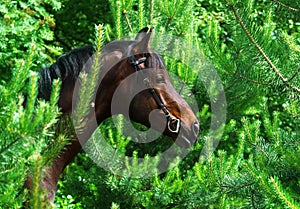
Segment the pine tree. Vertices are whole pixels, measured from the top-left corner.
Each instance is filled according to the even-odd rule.
[[[134,36],[142,27],[154,25],[157,33],[168,33],[181,38],[188,43],[187,49],[197,48],[197,58],[193,50],[182,50],[182,43],[154,38],[153,46],[167,47],[172,46],[172,52],[182,58],[176,59],[163,55],[167,70],[181,78],[196,97],[199,108],[198,114],[202,127],[198,142],[186,157],[165,173],[148,178],[133,178],[127,175],[117,176],[96,166],[85,154],[81,154],[67,170],[57,192],[56,207],[89,208],[100,205],[104,208],[300,208],[300,186],[299,103],[299,29],[299,18],[300,2],[291,0],[257,0],[183,1],[130,0],[126,1],[109,1],[111,13],[113,17],[111,24],[104,24],[106,41],[114,40],[129,35]],[[0,102],[1,172],[0,197],[1,207],[20,207],[29,192],[32,197],[31,207],[38,208],[44,206],[44,194],[40,182],[44,168],[57,154],[66,141],[66,136],[55,134],[55,124],[60,114],[56,106],[60,83],[55,82],[51,102],[37,101],[37,74],[30,71],[39,47],[35,47],[27,57],[27,61],[22,63],[12,71],[13,80],[6,85],[0,85]],[[123,154],[133,157],[133,163],[128,168],[134,170],[134,159],[156,155],[170,145],[165,137],[160,137],[157,141],[143,146],[136,145],[123,135],[126,124],[125,118],[119,117],[117,125],[111,120],[105,121],[99,128],[110,144]],[[213,76],[206,85],[202,82],[206,74],[197,76],[213,66],[223,84],[227,102],[227,118],[213,136],[210,132],[210,123],[216,116],[212,110],[210,96],[218,97],[220,92]],[[29,172],[34,178],[33,191],[24,191],[22,187]],[[199,68],[195,73],[186,63],[193,63]],[[83,89],[82,97],[90,99],[87,93],[93,90]],[[217,137],[220,142],[216,150],[211,146]],[[26,106],[23,105],[24,97],[22,93],[27,94]],[[182,96],[188,100],[189,95],[181,91]],[[205,155],[200,154],[204,147],[206,151]],[[82,80],[91,79],[82,75]],[[137,128],[144,129],[139,125],[135,124]],[[181,85],[175,82],[174,87]],[[29,78],[28,83],[23,82]]]
[[[33,208],[46,208],[48,205],[45,200],[45,193],[42,187],[41,179],[43,176],[44,168],[56,157],[67,141],[64,135],[55,133],[56,128],[55,125],[60,115],[59,109],[56,104],[58,100],[60,87],[60,81],[53,81],[53,90],[50,101],[48,102],[37,99],[38,89],[38,74],[36,70],[41,67],[43,62],[48,61],[52,59],[50,55],[46,55],[46,50],[56,53],[59,49],[50,45],[46,49],[44,42],[53,40],[53,35],[51,28],[55,24],[54,20],[45,8],[46,4],[35,1],[31,1],[28,3],[17,1],[13,2],[9,1],[3,1],[0,7],[1,21],[5,24],[1,24],[0,29],[2,33],[1,39],[0,68],[1,73],[0,78],[0,151],[1,163],[0,170],[1,174],[0,181],[0,208],[21,208],[24,201],[31,200],[25,204]],[[30,174],[32,181],[32,190],[28,191],[24,188],[25,181]],[[48,1],[47,6],[57,9],[60,8],[60,2],[56,1]]]
[[[1,118],[0,122],[1,126],[1,166],[1,207],[6,208],[19,208],[24,200],[30,198],[31,200],[30,205],[34,208],[46,207],[45,202],[44,192],[41,186],[41,179],[43,175],[43,169],[56,157],[67,141],[64,135],[55,135],[55,125],[60,114],[56,104],[58,100],[60,86],[60,82],[56,81],[53,84],[53,92],[49,103],[44,101],[37,101],[38,81],[38,74],[29,70],[31,66],[33,56],[35,56],[35,48],[32,44],[31,52],[28,56],[28,58],[24,63],[20,63],[19,70],[15,72],[12,81],[6,86],[1,86]],[[28,191],[24,190],[23,186],[28,175],[32,177],[32,190]],[[29,82],[25,82],[28,78]]]
[[[157,31],[167,31],[188,40],[192,47],[196,46],[206,57],[199,60],[211,60],[223,82],[228,104],[227,120],[219,147],[215,151],[199,158],[202,148],[210,145],[211,138],[208,131],[211,118],[210,102],[205,88],[193,73],[186,77],[189,70],[183,63],[192,58],[194,54],[181,54],[186,60],[174,60],[164,57],[168,70],[178,75],[188,84],[192,85],[200,106],[199,116],[203,129],[199,137],[200,141],[180,164],[165,174],[148,179],[135,179],[125,176],[121,177],[115,176],[100,169],[95,170],[102,173],[103,180],[99,179],[96,184],[110,194],[106,199],[106,203],[97,195],[98,202],[108,206],[111,201],[112,208],[225,208],[299,208],[299,129],[299,69],[299,59],[297,35],[282,23],[282,19],[278,20],[275,14],[279,11],[289,14],[290,22],[299,20],[296,12],[299,5],[293,1],[217,1],[210,3],[190,1],[186,2],[146,1],[142,4],[132,1],[110,2],[116,26],[111,36],[107,35],[110,39],[121,37],[126,31],[135,32],[140,29],[140,23],[144,21],[155,25]],[[107,135],[107,139],[124,151],[124,137],[118,137],[122,128]],[[143,156],[152,146],[139,150],[138,156]],[[180,53],[180,45],[174,46],[175,53]],[[204,68],[209,66],[202,63],[195,63]],[[217,7],[219,14],[211,11]],[[138,5],[137,11],[130,10]],[[94,169],[89,169],[92,174]],[[212,82],[209,86],[214,87]],[[101,195],[105,195],[98,190]]]

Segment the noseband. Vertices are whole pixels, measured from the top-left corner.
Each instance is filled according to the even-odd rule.
[[[147,57],[143,57],[137,60],[136,60],[134,56],[133,55],[129,57],[129,62],[133,67],[136,72],[140,71],[142,72],[143,80],[144,83],[149,90],[155,101],[160,108],[164,113],[167,120],[167,126],[169,131],[173,133],[177,133],[179,132],[180,124],[180,119],[173,117],[171,117],[170,113],[167,108],[163,103],[160,98],[157,94],[155,90],[151,85],[149,80],[145,75],[139,65],[143,63],[147,60]]]

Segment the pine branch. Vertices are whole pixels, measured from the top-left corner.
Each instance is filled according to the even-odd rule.
[[[271,0],[278,4],[294,12],[300,12],[300,10],[296,8],[291,7],[285,4],[278,0]]]
[[[34,163],[32,171],[32,195],[31,193],[32,198],[30,199],[32,208],[34,209],[45,208],[44,201],[44,196],[41,185],[43,168],[42,165],[42,156],[38,154],[36,155],[34,155],[33,158]]]
[[[114,19],[116,19],[116,24],[117,34],[117,38],[120,39],[121,37],[121,24],[122,26],[121,21],[121,5],[119,1],[116,3],[116,7],[117,6],[115,17]]]
[[[139,27],[140,29],[143,28],[144,24],[143,21],[144,23],[143,18],[143,14],[144,14],[143,10],[144,12],[143,7],[144,7],[143,0],[139,0],[138,6],[139,16]]]
[[[300,93],[300,88],[297,87],[290,84],[288,79],[284,77],[280,71],[274,64],[254,38],[250,33],[243,21],[237,10],[235,6],[231,5],[230,6],[238,22],[242,28],[246,35],[250,41],[255,47],[263,57],[270,66],[271,68],[274,72],[287,87],[291,88],[295,91],[299,93]]]
[[[254,177],[255,180],[258,186],[259,185],[263,190],[264,188],[265,192],[271,195],[273,195],[273,190],[270,186],[267,179],[266,178],[267,174],[264,172],[256,169],[254,165],[253,159],[252,158],[250,162],[244,162],[243,165],[244,167],[252,177]]]
[[[261,85],[266,85],[267,86],[274,85],[274,83],[267,82],[263,82],[251,79],[246,77],[241,74],[236,72],[236,75],[241,78],[250,82],[253,83]]]
[[[300,66],[297,71],[288,79],[288,82],[291,82],[300,72]]]
[[[26,59],[26,60],[21,62],[19,67],[12,78],[10,84],[16,93],[18,93],[23,86],[21,85],[17,85],[15,84],[25,83],[25,79],[26,80],[30,70],[31,64],[33,59],[36,46],[33,43],[30,48],[29,53]]]
[[[73,117],[74,118],[75,126],[76,130],[80,132],[85,128],[87,122],[87,118],[90,113],[90,109],[94,107],[94,101],[93,101],[95,94],[96,89],[99,75],[101,70],[101,49],[103,42],[103,25],[99,24],[101,25],[97,25],[95,29],[96,33],[95,47],[95,51],[93,59],[90,64],[91,64],[91,72],[83,72],[80,74],[81,84],[80,82],[79,93],[78,98],[79,100],[76,106]]]
[[[292,209],[296,209],[299,208],[299,204],[294,201],[293,198],[290,197],[286,191],[284,191],[282,187],[278,178],[276,177],[271,177],[269,180],[272,185],[273,186],[275,190],[274,191],[276,194],[282,201],[284,203],[290,208]]]
[[[133,30],[131,26],[130,22],[127,15],[127,10],[123,10],[123,14],[125,18],[127,24],[129,28],[130,32],[133,32]]]
[[[149,23],[150,27],[152,25],[153,17],[154,5],[154,1],[156,0],[151,0],[150,7]]]
[[[232,189],[239,190],[246,187],[249,187],[255,184],[255,182],[250,182],[248,183],[234,186],[230,185],[220,185],[219,188],[226,189]]]
[[[257,125],[255,134],[252,134],[252,132],[249,126],[248,120],[244,117],[243,119],[242,117],[243,126],[244,124],[244,129],[249,139],[247,142],[254,147],[259,151],[269,160],[269,156],[268,153],[265,152],[262,148],[258,146],[256,142],[258,141],[258,135],[257,131],[260,127],[259,128],[259,124]]]
[[[237,10],[236,7],[232,6],[231,5],[231,9],[232,9],[235,16],[238,22],[247,36],[248,38],[257,49],[270,66],[272,69],[277,75],[284,83],[287,81],[283,76],[279,70],[277,68],[266,54],[261,47],[257,42],[252,36],[244,23],[240,15],[239,15]]]

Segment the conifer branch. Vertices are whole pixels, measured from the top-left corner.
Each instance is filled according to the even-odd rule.
[[[123,14],[125,18],[127,24],[129,28],[130,32],[133,32],[133,30],[131,26],[130,22],[127,15],[127,10],[123,10]]]
[[[293,86],[292,85],[292,89],[298,93],[300,93],[300,88]]]
[[[151,0],[150,7],[149,23],[150,27],[152,24],[153,19],[154,5],[154,1],[156,0]]]
[[[0,154],[1,154],[8,150],[12,147],[21,139],[23,139],[21,137],[19,138],[17,138],[11,142],[7,145],[6,146],[2,146],[0,150]]]
[[[293,76],[292,75],[290,79],[287,80],[289,81],[285,84],[295,92],[300,93],[300,88],[292,85],[289,83],[295,76],[296,78],[296,76],[299,72],[300,70],[298,69]]]
[[[283,82],[285,83],[287,80],[281,73],[277,68],[266,54],[261,47],[250,33],[243,21],[241,17],[238,13],[237,9],[233,6],[231,6],[231,7],[236,18],[238,22],[247,36],[248,38],[251,42],[257,49],[270,66],[272,69]]]
[[[291,82],[300,72],[300,66],[297,71],[288,79],[288,82]]]
[[[262,149],[264,148],[259,147],[256,142],[257,142],[257,138],[258,138],[257,134],[254,135],[254,138],[253,136],[250,129],[249,125],[248,120],[244,117],[242,120],[244,127],[246,133],[249,139],[250,140],[247,140],[248,143],[254,147],[259,151],[269,160],[269,156],[268,153],[267,153]],[[258,126],[257,128],[259,128]]]
[[[33,209],[44,208],[43,206],[45,206],[44,203],[43,199],[44,199],[42,190],[41,186],[42,174],[42,156],[38,154],[33,156],[34,163],[32,179],[32,192],[31,197],[32,195],[31,201],[31,205]]]
[[[278,0],[271,0],[278,4],[294,12],[300,12],[300,9],[294,8],[287,5]]]
[[[120,39],[121,37],[121,3],[118,1],[116,4],[117,7],[115,16],[116,22],[117,34],[117,38]]]
[[[246,77],[239,73],[236,73],[237,76],[250,82],[253,83],[261,85],[265,85],[268,86],[273,85],[273,83],[267,82],[263,82],[251,79]]]
[[[271,68],[274,72],[280,79],[280,80],[290,88],[299,93],[300,93],[300,88],[293,86],[288,82],[289,80],[283,76],[279,69],[275,66],[271,60],[267,55],[262,48],[250,33],[243,21],[241,17],[238,13],[237,8],[232,5],[230,5],[231,8],[235,16],[235,17],[242,28],[246,35],[250,41],[255,47],[263,57],[270,66]]]
[[[144,14],[143,10],[144,4],[143,5],[143,0],[139,0],[138,4],[139,18],[139,28],[142,28],[144,23],[142,22],[144,22],[143,19],[143,12]]]
[[[90,113],[90,109],[94,107],[94,101],[93,101],[96,91],[97,84],[99,75],[101,70],[101,49],[103,42],[103,25],[100,24],[95,27],[96,36],[95,45],[95,51],[93,60],[92,60],[90,72],[88,73],[84,71],[80,74],[81,83],[80,83],[78,99],[80,99],[76,105],[75,112],[73,116],[75,120],[75,126],[76,130],[80,132],[84,129],[87,122],[87,118]]]
[[[281,200],[287,205],[288,205],[289,208],[295,209],[299,208],[299,205],[296,204],[295,201],[284,192],[280,183],[277,177],[271,177],[269,180],[272,184],[274,188],[276,193]]]
[[[226,189],[235,189],[237,190],[251,186],[255,184],[255,182],[250,182],[248,183],[235,186],[229,185],[220,185],[219,188]]]
[[[27,78],[27,77],[29,73],[34,54],[36,46],[33,43],[30,48],[29,54],[28,55],[26,59],[26,60],[21,62],[19,67],[18,69],[12,78],[10,85],[14,87],[15,91],[15,92],[19,92],[22,87],[14,84],[24,83]]]

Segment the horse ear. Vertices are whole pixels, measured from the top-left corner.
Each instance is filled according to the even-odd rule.
[[[149,29],[148,27],[144,27],[144,28],[140,30],[136,36],[135,40],[139,42],[140,41],[144,38],[147,33]]]
[[[149,32],[147,31],[149,30],[148,27],[145,27],[137,34],[136,39],[137,43],[134,45],[133,49],[132,49],[135,54],[142,53],[149,51],[150,47],[150,43],[152,38],[153,32],[154,27],[151,28]]]

